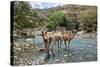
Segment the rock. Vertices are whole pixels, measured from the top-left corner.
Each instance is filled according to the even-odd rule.
[[[69,55],[65,54],[64,57],[68,56]]]
[[[25,40],[27,41],[25,42],[30,44],[31,43],[32,44],[33,43],[33,39],[32,38],[28,38]]]
[[[72,54],[69,54],[69,56],[72,56]]]
[[[20,48],[16,48],[16,50],[20,51],[22,49]]]
[[[85,31],[81,31],[77,32],[77,35],[81,35],[85,33]]]
[[[14,41],[14,51],[13,49],[14,53],[14,65],[32,65],[34,54],[34,48],[35,50],[34,46],[28,43],[26,43],[25,39],[23,40],[24,39],[20,39],[16,41]]]

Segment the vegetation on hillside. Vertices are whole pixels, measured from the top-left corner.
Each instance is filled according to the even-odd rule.
[[[96,31],[97,25],[97,14],[96,10],[93,9],[89,10],[90,9],[83,11],[80,12],[79,19],[80,23],[84,26],[80,26],[83,28],[84,31],[85,29],[89,32],[94,31]]]
[[[54,29],[59,26],[62,27],[66,27],[67,30],[67,28],[74,29],[72,28],[79,30],[84,30],[88,32],[96,31],[97,25],[97,7],[93,6],[89,6],[75,5],[65,5],[61,7],[62,6],[58,7],[55,7],[46,9],[42,9],[32,8],[30,4],[28,2],[24,2],[20,1],[18,2],[14,2],[14,22],[16,29],[25,28],[32,28],[32,29],[40,27],[45,27],[50,30]]]
[[[47,25],[46,23],[47,27],[47,28],[51,29],[55,29],[57,26],[61,26],[66,27],[68,22],[69,21],[66,13],[60,12],[59,11],[57,12],[51,13],[47,18]]]

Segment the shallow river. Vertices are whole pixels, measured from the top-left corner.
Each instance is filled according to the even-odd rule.
[[[54,50],[55,58],[51,52],[50,53],[50,58],[49,59],[45,59],[47,55],[46,53],[42,51],[37,51],[36,49],[36,53],[34,58],[35,58],[33,61],[33,65],[40,64],[49,64],[62,63],[77,62],[83,62],[92,61],[96,61],[97,59],[97,38],[95,37],[96,38],[88,37],[76,36],[71,42],[70,44],[69,51],[65,50],[65,46],[63,42],[61,45],[60,51],[58,54],[58,45],[57,44],[53,44],[52,48],[53,46],[53,52]],[[40,36],[36,36],[35,38],[31,38],[31,43],[35,45],[37,49],[45,48],[44,47],[43,38]]]

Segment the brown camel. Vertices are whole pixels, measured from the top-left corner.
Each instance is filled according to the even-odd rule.
[[[73,31],[67,31],[63,32],[63,35],[62,35],[65,46],[66,48],[65,47],[65,51],[67,47],[68,52],[69,50],[69,46],[72,39],[74,38],[76,31],[75,30]],[[67,45],[67,43],[68,43],[68,44]]]
[[[43,40],[45,45],[45,51],[46,51],[48,56],[47,56],[49,59],[49,51],[51,50],[51,51],[53,55],[54,56],[55,56],[53,50],[53,49],[50,49],[51,41],[52,43],[52,38],[50,34],[48,32],[44,32],[42,31]]]
[[[59,31],[54,31],[53,35],[55,43],[58,44],[58,53],[60,48],[61,48],[62,40],[62,33]]]

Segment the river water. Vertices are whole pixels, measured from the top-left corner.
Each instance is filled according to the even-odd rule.
[[[51,52],[50,53],[50,58],[48,60],[47,64],[63,63],[76,62],[83,62],[92,61],[96,61],[97,59],[97,38],[96,37],[92,38],[94,37],[87,37],[77,36],[71,41],[69,49],[71,50],[67,51],[66,52],[64,43],[61,44],[60,53],[58,51],[57,45],[58,46],[57,44],[53,44],[53,49],[55,56],[56,57],[53,56]],[[32,40],[36,47],[37,45],[37,48],[44,48],[43,38],[40,36],[35,36],[37,37],[33,38],[33,40]],[[35,56],[38,56],[36,60],[38,60],[39,61],[40,59],[40,62],[44,62],[43,57],[44,59],[46,55],[43,51],[42,54],[40,51],[38,55]],[[33,63],[34,65],[35,60]],[[42,61],[41,59],[42,57]],[[43,63],[39,63],[41,64]]]
[[[34,38],[30,38],[24,39],[28,42],[26,43],[30,43],[34,45],[35,46],[37,47],[34,49],[34,59],[32,59],[33,61],[32,60],[32,65],[48,64],[65,63],[78,62],[96,61],[97,59],[97,38],[95,37],[90,37],[76,36],[74,38],[71,42],[69,47],[69,51],[65,50],[65,46],[63,42],[61,45],[60,52],[58,52],[58,45],[53,43],[52,44],[53,51],[55,55],[54,57],[51,51],[50,54],[50,56],[47,60],[46,56],[47,58],[47,53],[43,51],[38,50],[41,49],[45,48],[44,47],[43,38],[41,36],[37,36]]]

